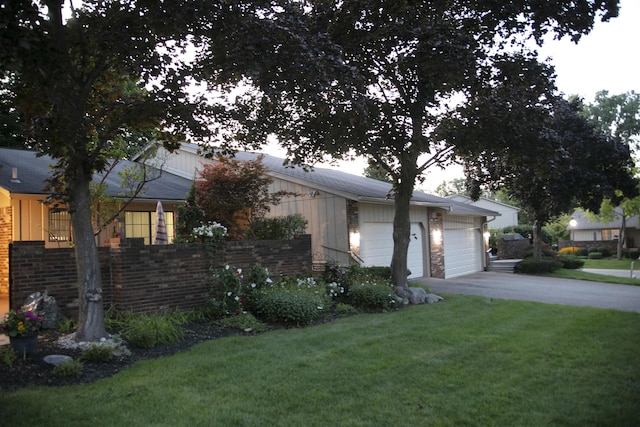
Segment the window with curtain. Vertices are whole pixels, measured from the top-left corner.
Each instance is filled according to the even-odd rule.
[[[151,212],[139,211],[125,211],[125,237],[130,238],[143,238],[146,245],[152,244],[155,236],[156,218],[155,211]],[[172,242],[174,235],[174,213],[170,211],[164,211],[167,231],[168,241]]]

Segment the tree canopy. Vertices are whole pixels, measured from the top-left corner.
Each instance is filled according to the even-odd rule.
[[[244,127],[235,135],[240,139],[254,142],[275,133],[293,162],[312,162],[326,156],[347,156],[354,152],[369,157],[387,172],[393,183],[395,192],[394,247],[391,272],[396,286],[406,286],[406,257],[410,234],[409,205],[415,183],[429,167],[448,163],[460,152],[466,152],[465,141],[457,134],[460,128],[472,125],[460,115],[488,84],[501,77],[524,85],[540,79],[524,100],[513,98],[500,108],[519,110],[519,122],[503,123],[504,128],[526,126],[530,111],[541,106],[539,85],[554,90],[545,79],[548,75],[524,46],[524,40],[531,36],[539,41],[549,32],[576,40],[590,31],[596,18],[607,19],[617,15],[618,2],[614,0],[538,2],[533,0],[460,2],[455,0],[424,1],[400,0],[320,1],[272,2],[276,7],[262,11],[254,23],[265,30],[257,41],[242,36],[250,27],[235,28],[228,36],[241,41],[231,49],[220,49],[219,39],[204,33],[202,41],[210,44],[202,56],[202,77],[214,82],[225,80],[233,66],[235,79],[241,72],[247,84],[256,87],[238,96],[231,113]],[[474,141],[488,147],[496,143],[491,133]]]

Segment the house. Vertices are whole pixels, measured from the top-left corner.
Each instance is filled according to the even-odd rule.
[[[575,226],[569,225],[567,229],[570,231],[570,239],[578,246],[583,246],[588,247],[590,242],[601,242],[609,242],[618,241],[622,225],[621,208],[614,208],[618,214],[614,220],[606,223],[591,219],[587,217],[584,211],[579,210],[573,211],[572,218],[575,222]],[[640,215],[635,215],[626,219],[626,238],[624,243],[624,247],[629,248],[634,248],[640,246]]]
[[[8,294],[8,244],[14,241],[44,241],[47,248],[55,248],[68,247],[72,244],[70,215],[63,206],[44,203],[47,198],[44,188],[50,173],[50,165],[55,162],[48,156],[37,156],[36,152],[31,151],[0,148],[0,294]],[[102,245],[114,236],[141,237],[148,245],[152,242],[155,226],[155,213],[158,200],[162,202],[164,211],[169,241],[173,238],[175,213],[179,204],[183,202],[191,184],[191,179],[187,179],[149,167],[150,174],[158,178],[145,184],[144,190],[138,194],[120,215],[118,219],[97,236],[97,244]],[[138,162],[123,161],[118,164],[113,172],[106,177],[108,196],[122,197],[122,181],[118,173],[128,168],[141,167]],[[94,182],[102,177],[97,175]]]
[[[302,168],[283,166],[283,159],[264,154],[263,162],[273,180],[270,191],[287,191],[296,195],[284,199],[270,211],[269,216],[282,216],[298,213],[304,215],[309,222],[308,232],[312,237],[312,249],[314,256],[314,264],[320,268],[325,262],[334,261],[344,264],[356,262],[364,266],[390,265],[394,245],[392,237],[394,211],[394,203],[391,184],[328,168],[316,168],[311,172],[305,172]],[[488,228],[488,217],[499,217],[499,212],[415,191],[413,196],[410,211],[412,239],[409,246],[408,265],[412,278],[425,276],[449,278],[481,271],[487,266],[486,253],[487,244],[484,235]],[[197,145],[184,143],[176,153],[158,153],[165,160],[164,169],[168,172],[186,178],[193,178],[203,163],[213,162],[201,156]],[[241,152],[234,157],[239,160],[254,160],[261,154]]]
[[[446,196],[446,198],[459,202],[468,204],[492,211],[498,212],[500,216],[496,217],[490,221],[488,225],[490,229],[501,229],[518,225],[518,214],[521,209],[498,201],[489,199],[481,196],[477,201],[473,201],[470,197],[459,194],[452,195]]]

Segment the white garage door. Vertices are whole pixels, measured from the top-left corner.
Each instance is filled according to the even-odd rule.
[[[482,235],[478,229],[455,229],[453,230],[445,230],[444,235],[445,278],[450,278],[478,272],[483,270],[482,261]]]
[[[391,262],[393,251],[393,225],[389,223],[377,223],[369,222],[361,224],[360,231],[360,256],[364,262],[364,266],[389,266]],[[410,279],[424,276],[423,238],[421,228],[419,224],[416,223],[411,225],[411,238],[408,251],[407,265],[411,272]]]

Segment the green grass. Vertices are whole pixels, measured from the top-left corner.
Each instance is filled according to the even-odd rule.
[[[111,378],[87,385],[56,388],[39,387],[0,393],[0,407],[3,425],[22,425],[73,426],[153,425],[158,426],[276,426],[418,426],[492,425],[507,426],[565,425],[569,426],[640,425],[640,314],[635,313],[451,295],[442,303],[408,307],[394,313],[357,315],[314,327],[278,330],[255,336],[236,336],[202,343],[185,352],[170,357],[140,362]]]
[[[634,262],[634,269],[640,270],[640,261],[637,260],[625,259],[618,260],[614,258],[609,258],[607,259],[584,259],[584,268],[603,269],[611,269],[630,270],[631,263]]]

